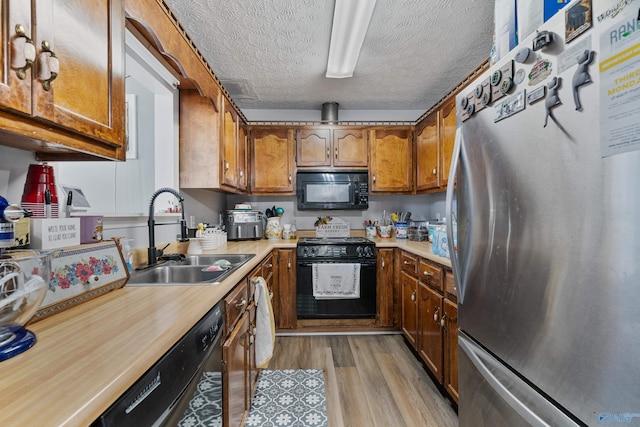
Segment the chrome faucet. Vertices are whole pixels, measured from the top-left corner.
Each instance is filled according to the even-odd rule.
[[[181,236],[179,240],[181,242],[189,241],[187,234],[187,228],[184,209],[184,198],[176,190],[167,187],[161,188],[155,191],[151,197],[149,208],[148,226],[149,232],[148,262],[147,266],[155,265],[159,255],[162,255],[162,251],[155,248],[155,237],[154,230],[155,226],[154,213],[154,203],[156,198],[161,194],[166,192],[174,195],[178,200],[180,204],[181,216],[180,222]]]

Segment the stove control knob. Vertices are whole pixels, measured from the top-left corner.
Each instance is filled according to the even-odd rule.
[[[365,250],[365,256],[369,257],[373,257],[374,255],[373,251],[371,247],[365,247],[364,252]]]
[[[363,251],[363,247],[359,246],[357,246],[356,249],[357,256],[360,257],[364,256]]]

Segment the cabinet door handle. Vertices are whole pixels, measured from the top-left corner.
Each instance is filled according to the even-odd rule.
[[[287,267],[287,268],[290,272],[291,268],[291,262],[290,258],[288,258]]]
[[[229,170],[229,163],[225,161],[224,168],[224,170],[225,172]]]
[[[434,168],[432,172],[435,177],[437,174],[437,168]]]
[[[288,179],[289,183],[293,182],[292,181],[292,176],[293,175],[289,174]]]
[[[412,292],[411,299],[414,303],[416,300],[416,292],[415,290]]]
[[[241,302],[235,304],[236,309],[237,308],[240,308],[246,305],[247,304],[247,300],[246,299],[242,299],[242,301],[239,301]]]
[[[376,174],[375,176],[374,174],[372,179],[374,184],[376,183]]]
[[[429,273],[429,272],[425,270],[424,272],[423,270],[423,274],[428,277],[434,276],[433,275],[433,273]]]
[[[381,268],[384,269],[385,267],[385,261],[386,260],[382,259],[382,264]]]
[[[240,178],[242,178],[244,174],[242,169],[241,171],[240,169],[239,174]]]
[[[27,35],[24,26],[18,23],[15,27],[15,32],[18,38],[24,38],[25,42],[23,52],[25,65],[21,66],[16,66],[16,74],[19,79],[23,80],[26,78],[26,74],[27,70],[31,67],[36,56],[36,51],[35,46],[32,39]]]
[[[270,262],[267,266],[267,268],[272,268],[273,266],[272,262],[271,264]]]
[[[59,71],[59,62],[57,57],[55,53],[51,48],[49,42],[43,39],[42,44],[42,49],[44,54],[49,53],[48,57],[41,62],[48,64],[49,77],[43,80],[42,84],[44,91],[50,91],[52,82],[57,78]]]
[[[338,157],[338,149],[336,146],[335,151],[335,158],[337,161]]]
[[[446,320],[445,320],[447,316],[446,313],[442,316],[440,323],[440,326],[443,328],[445,328],[446,322]]]
[[[330,150],[328,147],[326,151],[327,153],[327,159],[331,158],[330,157]]]

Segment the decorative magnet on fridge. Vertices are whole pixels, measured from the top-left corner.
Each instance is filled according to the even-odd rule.
[[[577,112],[578,111],[582,111],[582,106],[579,97],[579,88],[584,85],[593,82],[588,72],[588,67],[593,61],[595,56],[595,52],[590,50],[586,50],[577,58],[578,66],[572,80],[573,95]]]
[[[547,125],[549,116],[555,123],[556,120],[551,109],[562,103],[558,95],[558,90],[561,84],[561,77],[554,77],[551,81],[548,86],[549,91],[547,96],[545,100],[545,106],[546,114],[545,118],[544,127],[548,126]]]

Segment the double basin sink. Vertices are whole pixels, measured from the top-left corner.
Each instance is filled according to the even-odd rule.
[[[254,254],[207,254],[203,255],[186,255],[183,259],[166,261],[155,266],[133,272],[126,286],[176,285],[190,285],[199,284],[203,285],[219,283],[235,271],[254,256]]]

